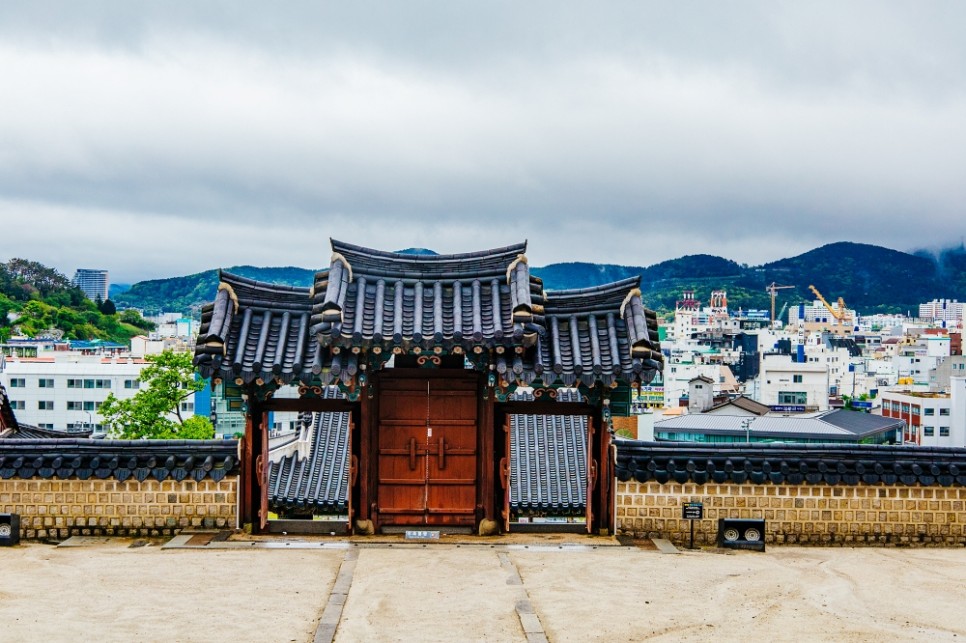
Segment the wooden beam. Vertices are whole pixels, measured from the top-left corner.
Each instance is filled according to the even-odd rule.
[[[259,405],[264,411],[287,412],[352,412],[358,407],[358,403],[342,399],[300,398],[272,398]]]

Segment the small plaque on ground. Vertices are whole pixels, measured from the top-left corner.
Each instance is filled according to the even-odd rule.
[[[405,530],[405,540],[439,540],[440,536],[440,531],[422,530]]]

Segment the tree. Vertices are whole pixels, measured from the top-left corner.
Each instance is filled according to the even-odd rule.
[[[201,416],[182,417],[180,407],[182,402],[204,388],[204,382],[196,379],[190,353],[167,350],[159,354],[145,357],[151,363],[140,372],[141,388],[133,398],[119,399],[110,394],[101,407],[100,413],[108,427],[111,437],[125,439],[211,439],[214,434],[213,426],[208,418]]]
[[[98,306],[98,310],[103,314],[108,316],[116,314],[116,307],[114,303],[111,299],[106,299]]]

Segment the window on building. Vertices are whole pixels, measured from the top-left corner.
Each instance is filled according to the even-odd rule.
[[[793,383],[802,383],[803,381],[803,375],[799,374],[795,374],[794,376],[793,374]]]
[[[40,378],[38,381],[38,388],[54,388],[54,379],[50,378]]]
[[[83,410],[83,403],[80,401],[67,401],[67,411],[79,410]]]
[[[83,380],[79,379],[67,379],[67,388],[83,388]]]
[[[54,401],[39,400],[38,403],[38,410],[54,410]]]
[[[927,426],[923,427],[923,435],[926,437],[933,437],[934,435],[934,427],[930,426]]]
[[[83,404],[83,410],[86,411],[91,411],[96,410],[97,404],[96,405],[94,401],[84,401]]]
[[[84,384],[84,388],[87,389],[91,389],[95,388],[95,380],[93,379],[85,379],[83,380]]]
[[[54,429],[54,424],[52,423],[40,423],[39,422],[38,427],[44,429]]]
[[[183,412],[194,413],[194,406],[193,402],[182,402],[179,409]]]
[[[136,379],[125,379],[124,382],[124,389],[139,389],[140,381]]]
[[[916,416],[920,415],[920,406],[918,405],[912,405],[911,410],[912,415]]]
[[[25,378],[11,378],[9,381],[9,386],[12,388],[26,388],[26,382]]]
[[[943,437],[949,437],[950,433],[950,427],[946,426],[941,426],[940,429],[940,436]]]
[[[942,416],[949,416],[950,414],[950,409],[948,408],[940,408],[939,411],[939,415]]]
[[[785,405],[803,405],[807,404],[807,393],[803,392],[778,392],[778,404]]]
[[[95,382],[95,388],[99,388],[104,389],[104,388],[109,389],[111,388],[111,379],[96,379]]]
[[[910,405],[906,403],[902,403],[904,404],[901,404],[901,411],[908,414],[910,411]]]
[[[25,402],[22,400],[10,400],[10,405],[12,409],[17,410],[25,410]]]
[[[928,416],[934,416],[935,414],[935,408],[931,407],[925,407],[923,410],[923,415]]]

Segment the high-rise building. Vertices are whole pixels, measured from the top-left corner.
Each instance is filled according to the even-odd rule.
[[[99,296],[102,301],[109,299],[109,278],[107,270],[91,269],[77,269],[73,278],[73,284],[82,290],[89,299],[94,300]]]
[[[964,305],[956,300],[940,299],[934,299],[933,301],[919,305],[919,318],[924,319],[947,321],[957,321],[963,319]]]

